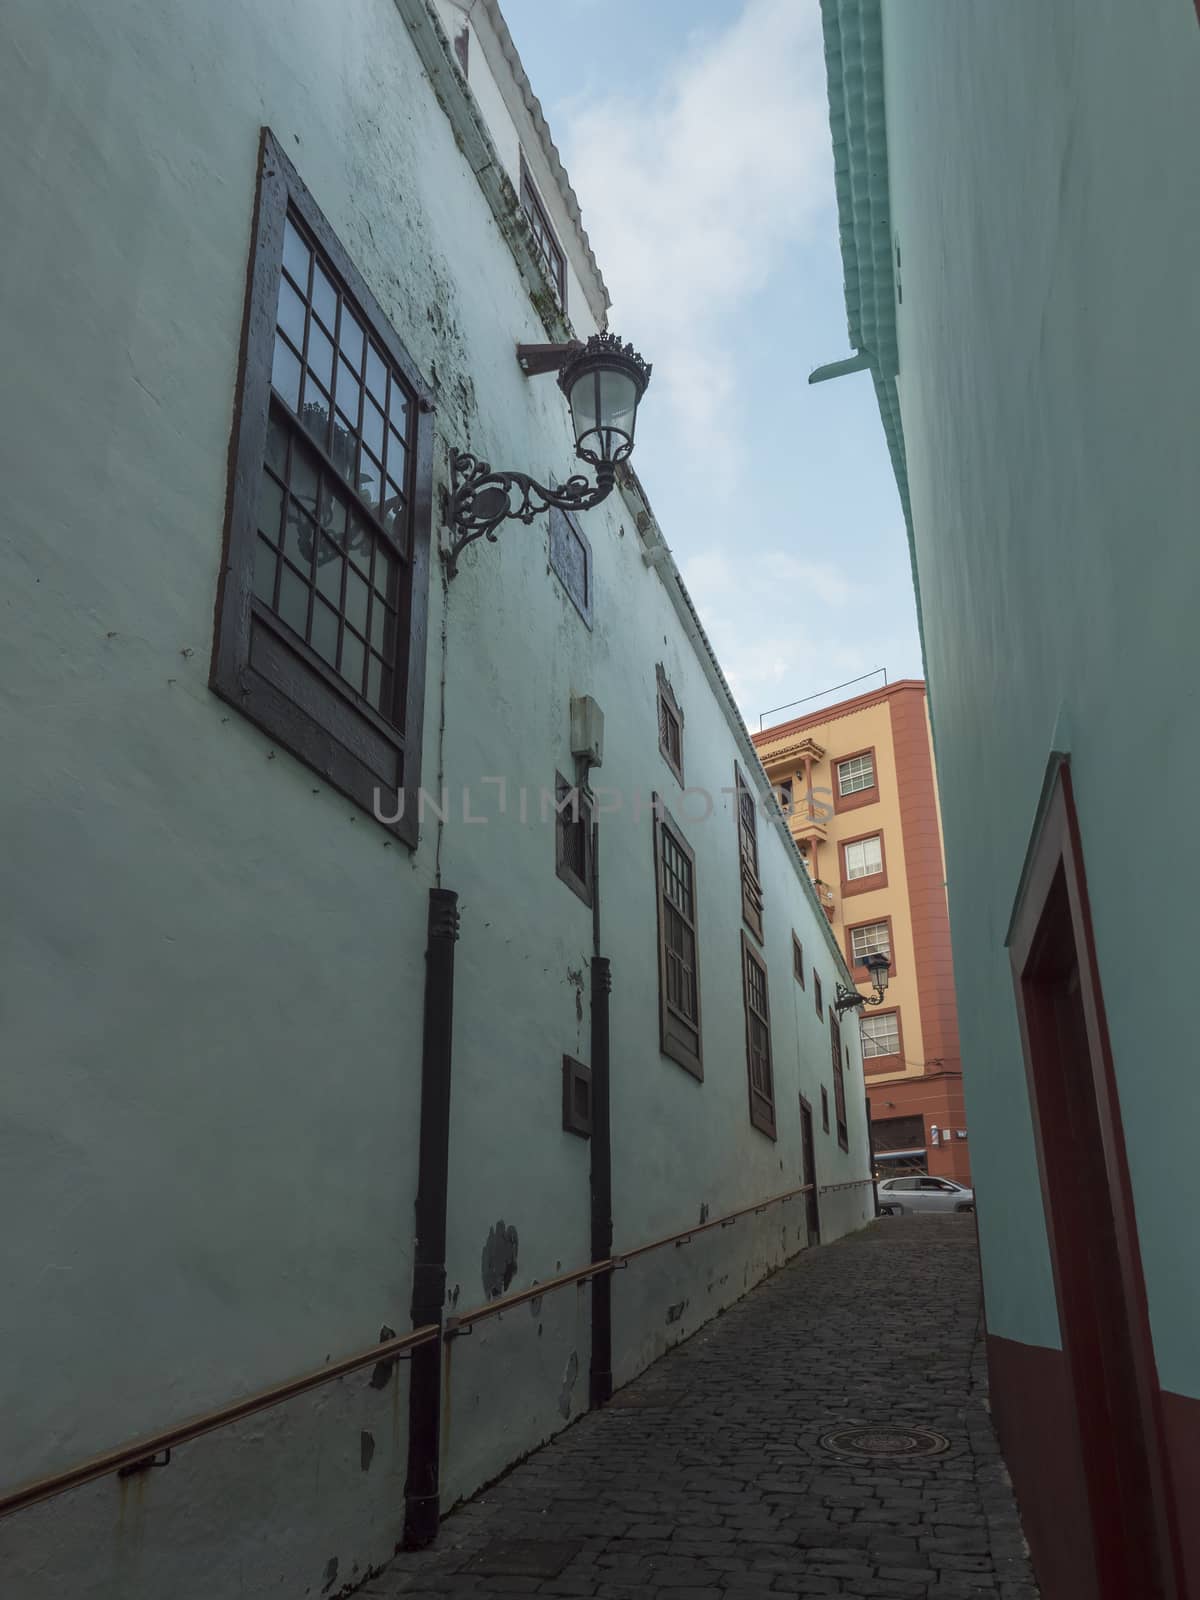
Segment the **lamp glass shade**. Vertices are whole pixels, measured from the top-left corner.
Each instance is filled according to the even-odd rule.
[[[633,449],[638,404],[649,380],[650,368],[629,346],[623,346],[613,335],[594,335],[583,350],[564,366],[559,381],[570,407],[577,454],[592,465],[615,464],[627,458]]]
[[[867,968],[871,983],[877,990],[882,991],[887,990],[889,977],[889,965],[888,958],[880,953],[875,953],[865,957],[864,964]]]

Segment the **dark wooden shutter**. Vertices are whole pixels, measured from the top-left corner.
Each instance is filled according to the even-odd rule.
[[[757,812],[754,792],[748,785],[739,765],[735,764],[735,780],[740,857],[742,916],[746,925],[761,945],[763,941],[763,897],[760,880],[757,840]]]
[[[844,1150],[848,1150],[848,1130],[844,1078],[840,1024],[836,1015],[831,1012],[830,1017],[835,1114],[838,1142]]]
[[[767,969],[743,931],[741,935],[747,1063],[751,1124],[774,1139],[776,1130]]]
[[[660,1049],[698,1078],[703,1079],[697,923],[695,855],[656,794],[653,803],[653,843],[657,892],[660,995]]]

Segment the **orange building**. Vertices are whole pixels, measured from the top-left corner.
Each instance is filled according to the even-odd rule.
[[[863,958],[879,952],[889,958],[889,980],[882,1004],[860,1008],[864,1062],[878,1174],[925,1171],[970,1183],[969,1145],[964,1107],[940,820],[924,682],[908,679],[764,730],[753,739],[862,993],[869,981]]]

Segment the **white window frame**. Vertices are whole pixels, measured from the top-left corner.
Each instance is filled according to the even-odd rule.
[[[882,835],[876,834],[843,846],[843,853],[847,882],[881,874],[883,869]],[[877,864],[868,866],[867,846],[875,845],[877,853]],[[862,863],[861,869],[856,870],[852,862],[852,852],[858,852]]]
[[[869,954],[884,954],[891,964],[892,954],[888,925],[885,919],[873,923],[860,925],[851,929],[851,947],[855,963],[862,963]],[[876,935],[870,942],[864,942],[860,949],[860,936]]]
[[[880,1016],[863,1016],[859,1019],[863,1059],[873,1059],[884,1056],[899,1055],[900,1049],[899,1020],[896,1012],[890,1012]],[[885,1024],[888,1031],[887,1041],[892,1047],[885,1049],[878,1048],[880,1041],[868,1031],[868,1024]]]
[[[845,759],[837,763],[837,772],[840,797],[845,797],[875,787],[876,780],[873,754],[863,753]]]

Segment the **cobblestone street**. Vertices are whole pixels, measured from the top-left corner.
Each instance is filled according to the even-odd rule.
[[[841,1595],[850,1600],[1037,1600],[1015,1506],[988,1417],[973,1218],[884,1218],[854,1237],[806,1253],[645,1373],[607,1408],[587,1417],[446,1520],[436,1550],[400,1557],[361,1591],[371,1597],[534,1595],[596,1597],[601,1600],[764,1600],[768,1597]],[[825,1436],[859,1427],[885,1434],[927,1429],[950,1441],[941,1454],[890,1458],[838,1455],[821,1443]]]

